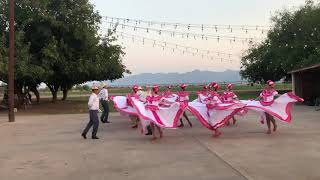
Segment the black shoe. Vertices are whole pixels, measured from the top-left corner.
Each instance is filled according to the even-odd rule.
[[[109,121],[104,121],[104,123],[112,123]]]
[[[102,123],[107,123],[103,120],[101,120]]]
[[[145,134],[147,136],[152,135],[152,132],[149,132]]]
[[[91,138],[93,139],[100,139],[96,136],[95,136],[93,137]]]
[[[85,139],[87,139],[86,135],[83,133],[80,135]]]

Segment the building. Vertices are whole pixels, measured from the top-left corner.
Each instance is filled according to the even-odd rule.
[[[294,70],[288,73],[293,75],[292,76],[292,82],[293,92],[297,95],[305,99],[305,103],[312,105],[314,102],[315,98],[320,98],[320,63],[315,65],[314,65]]]

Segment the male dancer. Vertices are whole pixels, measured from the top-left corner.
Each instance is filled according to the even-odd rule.
[[[102,88],[99,94],[100,101],[102,105],[103,109],[102,115],[101,115],[100,119],[102,123],[110,123],[110,121],[108,121],[109,113],[109,98],[108,94],[109,95],[107,87],[107,84],[103,83],[101,86]]]
[[[87,139],[86,135],[90,128],[93,126],[92,135],[92,139],[99,139],[97,136],[97,135],[99,124],[98,112],[102,111],[99,108],[99,99],[98,95],[99,93],[99,89],[96,85],[92,86],[92,93],[90,97],[88,102],[89,114],[89,121],[85,129],[84,129],[82,134],[81,134],[84,139]]]

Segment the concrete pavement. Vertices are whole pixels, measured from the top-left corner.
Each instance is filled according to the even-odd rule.
[[[296,179],[301,180],[306,179],[315,180],[320,179],[320,142],[320,112],[315,112],[313,108],[304,106],[295,106],[294,111],[294,119],[292,124],[283,124],[278,121],[279,131],[271,135],[265,135],[266,125],[259,124],[258,117],[253,114],[243,118],[239,118],[238,123],[235,127],[226,127],[222,129],[223,135],[219,138],[211,138],[211,132],[204,128],[193,118],[194,128],[187,127],[177,130],[165,130],[165,138],[154,143],[150,143],[150,137],[143,136],[136,131],[131,129],[129,119],[115,114],[111,115],[112,125],[101,124],[98,135],[101,140],[81,139],[80,134],[87,121],[87,114],[68,115],[17,116],[17,123],[4,123],[6,117],[0,117],[0,180],[22,180],[20,179],[33,180],[43,179],[54,180],[58,179],[65,180],[98,180],[103,179],[120,180],[125,179],[134,180],[139,179],[168,180],[183,179],[187,180],[240,179],[255,179],[259,180],[276,179]]]

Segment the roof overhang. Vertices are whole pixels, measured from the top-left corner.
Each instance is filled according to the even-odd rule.
[[[293,74],[294,73],[306,71],[317,68],[320,68],[320,63],[318,64],[317,64],[310,66],[305,67],[298,69],[288,72],[288,74]]]

